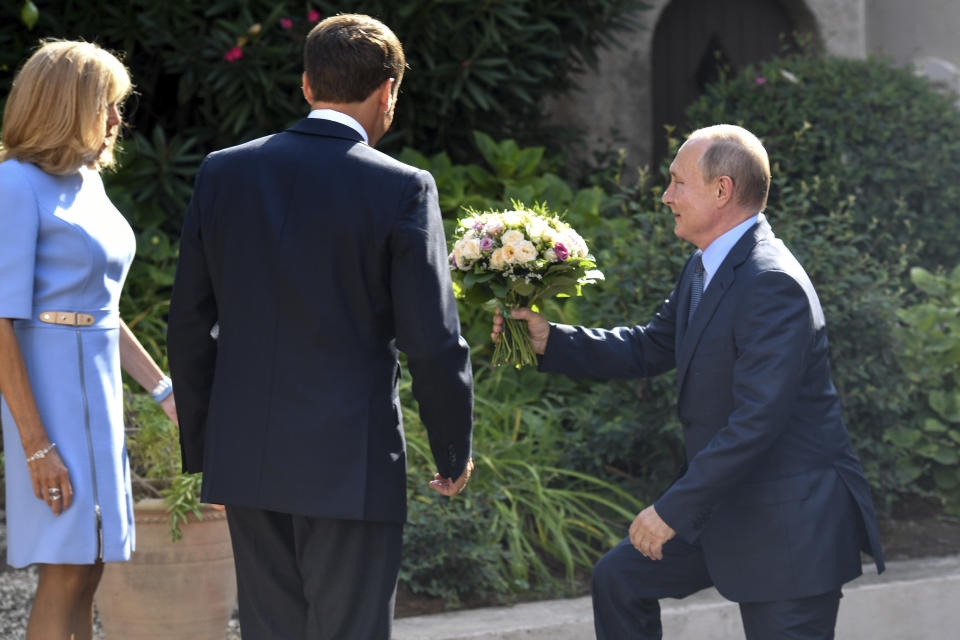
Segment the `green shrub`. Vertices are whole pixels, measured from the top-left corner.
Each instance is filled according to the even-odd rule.
[[[948,273],[933,273],[921,268],[911,269],[911,280],[921,294],[921,300],[901,310],[899,316],[902,321],[903,356],[915,408],[913,421],[886,429],[884,441],[896,449],[899,455],[896,471],[901,484],[917,493],[937,495],[946,505],[949,512],[960,516],[960,372],[960,266]]]
[[[468,0],[375,0],[294,2],[266,0],[228,0],[200,5],[182,0],[159,2],[144,0],[75,2],[53,0],[40,4],[39,21],[32,31],[21,21],[18,2],[6,2],[0,13],[0,83],[9,79],[29,48],[42,36],[83,37],[124,52],[141,95],[139,109],[131,116],[135,130],[148,134],[158,125],[166,132],[198,137],[203,153],[275,131],[306,114],[300,87],[303,38],[313,25],[311,18],[349,12],[368,13],[386,22],[405,45],[410,70],[404,78],[394,129],[383,142],[389,150],[409,145],[431,153],[445,150],[462,159],[470,150],[470,132],[477,128],[498,137],[513,136],[527,140],[544,139],[543,98],[569,90],[572,74],[595,62],[595,48],[612,42],[614,32],[636,25],[635,11],[644,5],[638,0],[513,0],[483,4]],[[239,46],[240,57],[229,61],[224,55]]]
[[[493,368],[475,358],[475,396],[474,457],[476,468],[464,497],[471,502],[457,513],[468,513],[483,520],[483,530],[466,529],[465,542],[473,541],[496,553],[486,560],[485,569],[496,570],[497,579],[484,573],[480,583],[495,593],[550,589],[552,593],[572,593],[576,570],[588,570],[597,558],[626,534],[627,526],[641,507],[639,502],[613,485],[560,465],[564,450],[569,447],[557,406],[566,400],[569,386],[529,369]],[[440,518],[450,510],[434,507],[445,501],[426,487],[426,481],[432,477],[435,467],[424,430],[409,396],[409,380],[402,381],[403,408],[408,450],[408,487],[412,504],[423,501]],[[406,566],[419,568],[420,572],[408,571],[413,591],[457,590],[457,567],[451,575],[444,575],[442,565],[431,567],[421,558],[410,558]],[[438,521],[426,526],[445,529],[448,525]],[[487,553],[474,548],[465,552],[467,556]],[[562,581],[556,577],[558,571],[566,577]]]
[[[855,199],[849,204],[857,231],[862,234],[858,247],[885,262],[896,262],[904,245],[925,265],[954,264],[960,256],[955,239],[960,231],[960,218],[957,214],[960,191],[956,168],[960,162],[960,113],[956,108],[957,96],[941,94],[907,68],[895,68],[886,60],[830,58],[800,53],[746,68],[742,73],[721,77],[687,113],[691,127],[726,122],[742,124],[760,137],[788,186],[819,179],[836,181],[836,188],[822,194],[811,192],[810,214],[830,212],[851,195]],[[779,211],[785,194],[773,192],[769,209]]]

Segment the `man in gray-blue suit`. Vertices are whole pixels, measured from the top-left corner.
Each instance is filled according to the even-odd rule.
[[[237,569],[241,629],[245,640],[384,640],[389,639],[405,516],[406,456],[398,391],[398,349],[404,351],[438,471],[429,485],[446,496],[459,492],[469,477],[472,423],[472,374],[467,343],[461,338],[435,184],[430,174],[399,162],[373,148],[391,124],[405,65],[402,46],[387,26],[365,15],[339,15],[320,22],[305,38],[303,92],[313,111],[286,131],[209,155],[202,165],[185,220],[169,318],[168,349],[177,397],[184,470],[203,473],[202,500],[226,505]]]
[[[696,246],[667,301],[648,325],[604,330],[553,324],[526,308],[512,313],[526,322],[544,371],[601,378],[649,377],[676,368],[678,375],[678,411],[685,439],[686,463],[681,475],[661,497],[636,516],[628,537],[598,561],[592,576],[596,635],[602,640],[661,639],[659,598],[681,598],[711,585],[739,605],[748,640],[817,640],[833,638],[842,584],[861,574],[860,550],[873,554],[879,572],[884,566],[870,490],[842,420],[840,403],[830,375],[824,315],[810,280],[801,265],[773,233],[763,214],[770,184],[769,159],[759,139],[741,127],[720,125],[693,132],[670,166],[671,182],[662,199],[675,215],[675,234]],[[496,316],[493,337],[497,337],[503,320]]]

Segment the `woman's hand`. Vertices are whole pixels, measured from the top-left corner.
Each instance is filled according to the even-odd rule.
[[[72,504],[73,492],[68,470],[54,446],[42,457],[27,463],[33,486],[35,496],[47,503],[55,515],[59,515]],[[47,447],[40,447],[39,451]]]
[[[165,399],[160,402],[160,406],[172,422],[179,427],[174,394],[172,391]]]

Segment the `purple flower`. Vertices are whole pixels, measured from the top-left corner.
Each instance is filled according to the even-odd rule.
[[[291,29],[293,25],[293,23],[291,19],[287,18],[281,18],[280,23],[280,24],[283,29]]]
[[[456,259],[453,253],[449,254],[449,259],[452,267],[456,268],[457,266]]]
[[[553,248],[556,255],[559,261],[565,261],[569,256],[569,251],[566,247],[562,242],[556,242]]]
[[[480,247],[482,251],[490,251],[493,247],[493,241],[490,237],[484,236],[480,241]]]
[[[757,76],[755,79],[755,83],[759,85],[765,84],[767,81],[766,77],[761,76]]]

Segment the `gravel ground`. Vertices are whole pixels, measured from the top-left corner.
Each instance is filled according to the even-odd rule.
[[[35,567],[24,569],[13,569],[6,564],[6,530],[4,513],[0,510],[0,637],[4,640],[24,640],[26,624],[36,586],[37,574]],[[230,621],[224,640],[241,640],[236,612]],[[105,640],[98,618],[95,622],[94,640]]]

